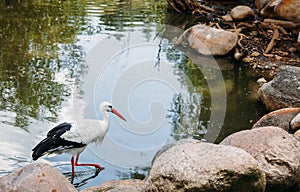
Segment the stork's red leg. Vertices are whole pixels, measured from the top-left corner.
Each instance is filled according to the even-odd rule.
[[[74,159],[73,155],[71,159],[72,171],[72,175],[74,175],[75,174],[74,169]]]
[[[79,155],[77,155],[76,158],[74,165],[77,166],[93,166],[99,169],[99,170],[103,170],[104,168],[97,164],[82,164],[78,163]],[[72,158],[74,161],[73,157]]]

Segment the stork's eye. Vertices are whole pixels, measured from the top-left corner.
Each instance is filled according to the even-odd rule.
[[[112,106],[111,105],[107,106],[111,109],[112,109]]]

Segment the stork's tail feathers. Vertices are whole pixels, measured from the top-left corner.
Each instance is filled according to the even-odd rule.
[[[32,149],[33,152],[32,155],[33,160],[36,160],[43,155],[50,149],[52,144],[53,144],[52,138],[50,137],[48,137],[46,138],[40,142],[37,146]]]

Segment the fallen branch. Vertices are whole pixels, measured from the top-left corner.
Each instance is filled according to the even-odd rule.
[[[279,35],[279,31],[280,30],[276,29],[273,31],[273,35],[271,40],[266,49],[264,53],[268,53],[273,47],[275,43],[275,41],[278,37]]]
[[[296,23],[291,21],[278,20],[272,19],[264,19],[263,23],[267,23],[266,24],[268,23],[278,25],[284,26],[282,27],[286,28],[290,28],[291,29],[296,28],[300,26],[300,23]]]
[[[197,12],[200,13],[205,12],[203,13],[214,12],[214,9],[204,5],[202,5],[196,0],[167,0],[169,7],[173,9],[177,12],[179,13],[186,12],[190,12],[193,14]]]

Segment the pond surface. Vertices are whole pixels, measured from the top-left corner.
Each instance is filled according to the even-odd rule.
[[[174,38],[181,34],[185,28],[206,19],[169,13],[165,10],[167,6],[165,0],[127,1],[88,0],[68,1],[37,1],[31,0],[24,2],[1,1],[0,6],[0,92],[0,128],[2,133],[0,137],[0,177],[19,167],[31,163],[31,150],[55,124],[66,121],[75,123],[81,119],[102,119],[98,109],[101,102],[109,100],[128,121],[124,122],[112,116],[110,129],[102,145],[91,145],[81,155],[80,162],[98,163],[106,168],[96,178],[88,179],[94,175],[94,168],[76,167],[77,175],[74,182],[79,190],[91,186],[98,185],[111,179],[141,178],[146,175],[154,155],[163,145],[185,138],[195,138],[217,143],[230,134],[240,130],[251,128],[252,124],[264,113],[263,109],[257,98],[256,91],[257,87],[255,74],[229,57],[223,58],[204,57],[188,49],[174,45]],[[71,156],[65,155],[43,157],[37,161],[50,163],[69,178],[71,169],[69,162]]]

